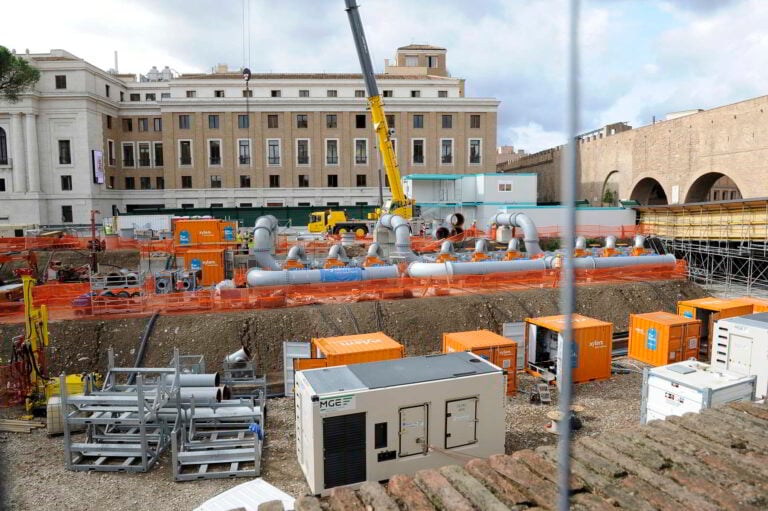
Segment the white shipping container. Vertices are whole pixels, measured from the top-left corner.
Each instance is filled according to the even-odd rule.
[[[296,373],[295,398],[297,456],[312,493],[327,495],[331,488],[343,486],[355,488],[365,481],[383,481],[396,474],[412,474],[419,470],[438,467],[474,457],[486,457],[504,452],[505,432],[505,377],[501,369],[471,352],[443,354],[300,371]]]
[[[756,375],[756,399],[763,399],[768,398],[768,313],[759,313],[750,315],[719,320],[715,323],[713,339],[713,348],[711,356],[712,367],[722,370],[726,370],[739,375]]]
[[[156,234],[168,232],[172,231],[172,215],[122,215],[116,217],[118,231],[132,229],[137,233],[151,230]]]
[[[654,420],[663,420],[667,417],[699,412],[703,409],[721,406],[730,402],[755,400],[755,376],[743,376],[713,368],[708,364],[689,360],[669,365],[645,369],[644,372],[641,407],[641,424]]]

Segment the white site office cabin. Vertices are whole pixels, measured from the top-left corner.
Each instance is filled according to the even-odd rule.
[[[397,473],[412,474],[418,470],[465,462],[474,457],[486,457],[504,452],[505,434],[505,377],[502,369],[469,352],[462,352],[308,370],[296,373],[296,435],[298,459],[313,494],[327,494],[331,488],[341,486],[358,487],[363,481],[384,481]]]

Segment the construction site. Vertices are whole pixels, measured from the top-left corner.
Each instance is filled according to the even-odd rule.
[[[330,205],[297,223],[286,206],[247,220],[185,208],[186,214],[138,210],[109,216],[90,210],[90,225],[67,229],[39,225],[0,239],[0,505],[3,509],[261,511],[578,509],[582,510],[755,510],[768,508],[768,284],[768,200],[750,199],[694,204],[592,208],[588,204],[540,205],[535,202],[536,175],[529,174],[512,183],[490,174],[455,176],[402,175],[356,2],[344,1],[360,64],[373,131],[391,197],[359,218]],[[533,193],[534,203],[475,201],[466,206],[416,200],[415,189],[447,196],[447,188],[488,197],[488,191]],[[572,304],[560,290],[576,290]]]

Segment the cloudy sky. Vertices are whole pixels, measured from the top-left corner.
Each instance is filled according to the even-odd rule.
[[[206,71],[220,61],[236,68],[247,62],[254,72],[355,72],[359,70],[342,0],[35,0],[32,19],[29,4],[8,1],[3,7],[4,23],[0,43],[18,51],[44,52],[52,48],[63,48],[105,69],[113,67],[113,50],[119,51],[120,72],[144,73],[153,65],[166,66],[182,72]],[[581,131],[623,120],[639,127],[672,111],[717,106],[765,94],[768,82],[768,0],[583,0],[581,21],[582,85]],[[566,0],[358,0],[375,66],[379,72],[398,46],[413,43],[427,43],[447,47],[450,74],[467,79],[467,95],[500,98],[498,142],[534,151],[563,143],[566,33]],[[243,44],[243,2],[250,4],[250,62]]]

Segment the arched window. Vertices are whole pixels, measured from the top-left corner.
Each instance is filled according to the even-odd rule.
[[[7,139],[5,130],[2,128],[0,128],[0,165],[8,165]]]

